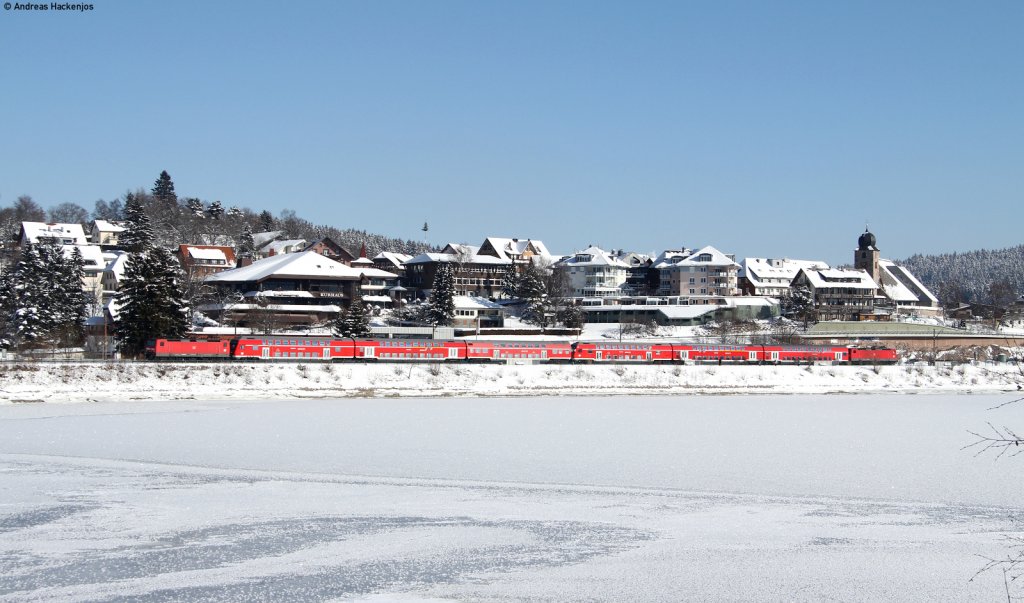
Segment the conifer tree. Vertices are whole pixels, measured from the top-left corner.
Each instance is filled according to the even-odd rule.
[[[164,169],[155,182],[151,192],[155,200],[163,204],[169,205],[177,203],[177,197],[174,188],[174,184],[168,172]]]
[[[581,329],[585,323],[585,316],[580,305],[576,303],[570,302],[563,306],[558,313],[558,320],[566,327],[572,329]]]
[[[519,296],[519,283],[520,279],[516,265],[513,263],[508,266],[503,276],[502,285],[502,293],[507,297],[514,298]]]
[[[133,252],[125,264],[124,282],[116,298],[120,307],[117,325],[118,345],[123,354],[137,356],[144,352],[147,341],[159,338],[181,338],[187,329],[186,305],[181,286],[182,278],[176,260],[164,249],[153,246],[153,235],[149,222],[138,200],[133,197],[126,203],[127,222],[123,240],[127,239],[126,246]]]
[[[455,293],[454,279],[451,266],[447,263],[442,263],[439,267],[435,276],[431,296],[431,306],[429,317],[432,324],[439,326],[447,326],[451,325],[455,315],[454,299]]]
[[[52,272],[54,279],[54,290],[56,314],[53,327],[55,337],[62,346],[79,346],[84,339],[84,324],[88,299],[83,287],[84,273],[84,260],[79,249],[75,247],[70,255],[58,251]]]
[[[220,201],[216,200],[209,204],[207,211],[212,219],[218,220],[224,215],[225,211]]]
[[[363,303],[361,296],[357,296],[351,303],[348,309],[343,310],[332,324],[332,330],[337,337],[364,337],[370,335],[369,320],[369,316]]]
[[[52,296],[46,284],[46,268],[43,257],[44,253],[37,244],[26,243],[13,272],[11,285],[15,302],[11,307],[10,326],[12,344],[17,347],[36,347],[47,342],[47,335],[53,321],[50,313],[52,309]]]
[[[140,252],[145,249],[152,247],[154,239],[153,229],[149,218],[143,208],[141,201],[134,195],[130,193],[126,196],[125,205],[125,230],[121,235],[119,241],[124,248],[131,252]]]
[[[268,232],[274,230],[275,226],[275,220],[272,214],[269,211],[265,210],[259,214],[257,224],[258,232]]]
[[[247,222],[243,227],[243,229],[236,244],[237,252],[237,256],[240,258],[247,258],[252,259],[255,254],[255,244],[251,227]]]

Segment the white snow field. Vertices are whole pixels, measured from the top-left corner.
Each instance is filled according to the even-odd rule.
[[[933,366],[922,364],[879,366],[850,366],[823,364],[808,366],[778,365],[521,365],[358,363],[324,364],[317,363],[215,364],[126,362],[118,363],[25,363],[0,366],[0,405],[11,402],[82,402],[169,399],[275,399],[365,397],[596,395],[626,394],[767,393],[939,392],[984,393],[1017,391],[1024,377],[1019,365],[990,363]]]
[[[749,395],[225,401],[159,401],[0,405],[0,601],[755,601],[1005,601],[1001,572],[976,573],[985,559],[1009,553],[1005,535],[1021,535],[1024,488],[1019,476],[1024,457],[981,455],[961,449],[987,424],[1024,426],[1024,403],[987,410],[1014,398],[1014,394],[944,395]]]

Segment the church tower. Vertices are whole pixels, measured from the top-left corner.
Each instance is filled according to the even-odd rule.
[[[866,227],[864,233],[859,236],[858,243],[858,248],[855,252],[854,256],[854,265],[856,269],[862,269],[866,271],[876,283],[880,283],[881,273],[879,262],[880,256],[880,252],[876,246],[876,238]]]

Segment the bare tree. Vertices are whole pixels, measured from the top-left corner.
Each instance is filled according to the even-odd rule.
[[[89,220],[89,212],[84,208],[74,203],[64,202],[49,209],[48,216],[50,222],[70,224],[86,224]]]

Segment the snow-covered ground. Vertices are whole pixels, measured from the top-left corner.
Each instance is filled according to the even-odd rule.
[[[983,601],[1006,600],[1001,572],[971,579],[987,557],[1007,554],[1006,534],[1021,534],[1024,493],[1017,459],[975,455],[962,449],[987,422],[1024,426],[1024,405],[988,410],[1015,395],[863,395],[666,396],[125,402],[0,405],[0,601],[613,601]]]
[[[1016,391],[1023,378],[1018,365],[996,364],[933,366],[922,364],[886,366],[834,366],[829,364],[809,366],[683,365],[519,365],[310,363],[296,364],[163,364],[141,363],[52,364],[48,363],[10,364],[0,369],[0,404],[21,401],[72,402],[115,400],[188,399],[281,399],[338,397],[568,395],[735,393],[972,392]]]

